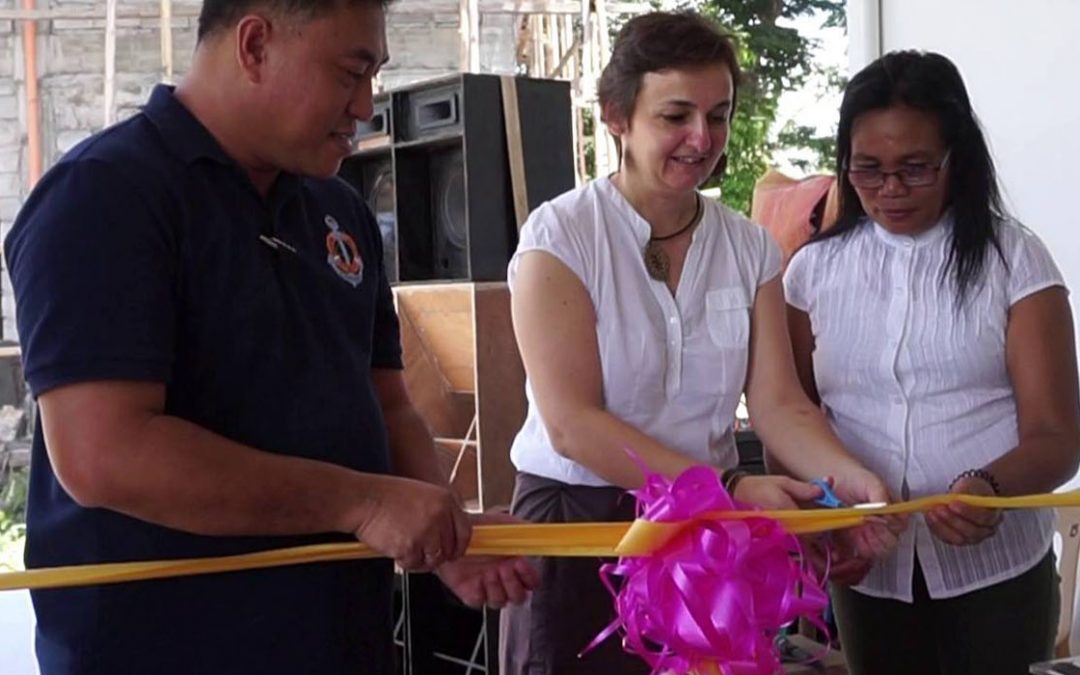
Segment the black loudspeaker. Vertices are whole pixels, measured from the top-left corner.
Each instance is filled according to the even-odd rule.
[[[372,212],[379,227],[383,240],[385,269],[391,283],[398,281],[398,249],[397,245],[395,176],[391,148],[392,130],[389,97],[383,96],[376,100],[372,119],[359,125],[354,140],[356,147],[364,148],[364,161],[345,161],[339,174],[357,190]]]
[[[414,85],[378,96],[373,119],[358,130],[355,154],[344,162],[341,175],[362,193],[381,224],[388,257],[387,269],[397,269],[396,281],[504,281],[506,266],[518,242],[499,76],[463,74]],[[574,174],[570,90],[568,82],[516,78],[522,145],[530,209],[574,187]]]
[[[461,148],[451,148],[443,152],[431,154],[431,193],[430,200],[433,210],[433,251],[436,276],[440,278],[459,279],[469,277],[468,228],[466,198],[464,156]]]

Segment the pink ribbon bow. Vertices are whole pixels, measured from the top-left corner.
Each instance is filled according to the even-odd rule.
[[[633,493],[638,499],[639,517],[658,522],[692,521],[685,529],[650,556],[621,558],[617,563],[602,565],[600,575],[615,598],[616,619],[593,640],[586,652],[617,631],[623,634],[623,648],[647,661],[656,673],[721,673],[725,675],[769,675],[781,669],[773,641],[781,628],[802,616],[824,629],[821,614],[829,602],[822,584],[805,565],[798,541],[775,521],[764,517],[739,520],[695,520],[702,513],[724,510],[749,510],[745,505],[737,505],[722,487],[718,473],[707,467],[692,467],[672,481],[647,472],[644,486]]]

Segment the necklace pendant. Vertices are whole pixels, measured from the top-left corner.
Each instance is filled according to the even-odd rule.
[[[645,267],[650,277],[655,280],[663,282],[667,281],[670,269],[670,262],[667,254],[657,242],[650,241],[646,244],[643,255]]]

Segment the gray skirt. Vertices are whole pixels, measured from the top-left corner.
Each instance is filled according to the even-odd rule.
[[[579,654],[614,618],[613,599],[598,575],[600,565],[608,560],[597,558],[541,558],[534,561],[543,581],[527,603],[502,609],[500,620],[500,674],[505,675],[649,674],[650,669],[642,660],[625,652],[617,634],[579,658]],[[621,488],[572,485],[520,472],[516,480],[512,509],[515,515],[536,523],[631,521],[635,515],[635,500]]]

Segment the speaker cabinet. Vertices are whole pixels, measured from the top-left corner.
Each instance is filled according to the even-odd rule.
[[[396,195],[392,158],[386,157],[383,161],[369,164],[364,176],[365,199],[374,216],[379,227],[383,242],[385,267],[388,279],[392,282],[398,281],[398,256],[395,207]]]
[[[436,83],[429,85],[419,85],[415,89],[402,92],[402,98],[406,100],[400,111],[402,140],[416,140],[440,136],[451,133],[461,133],[461,103],[463,91],[463,82],[455,80],[445,83]]]
[[[399,277],[396,217],[396,197],[394,163],[392,148],[392,127],[391,100],[389,95],[383,94],[375,98],[372,118],[359,124],[353,139],[354,147],[358,149],[358,161],[347,160],[341,165],[340,176],[355,188],[369,207],[379,227],[383,242],[385,270],[391,283],[397,282]]]
[[[389,146],[393,136],[391,102],[389,95],[383,94],[376,97],[373,102],[373,113],[370,120],[359,122],[353,140],[355,147],[359,150]]]
[[[462,73],[383,94],[376,99],[374,118],[357,131],[354,154],[343,163],[342,176],[364,194],[382,229],[388,257],[387,268],[397,270],[396,281],[505,281],[506,266],[518,242],[499,76]],[[574,187],[570,84],[562,81],[517,78],[520,123],[529,209]]]
[[[449,279],[466,278],[469,274],[468,240],[464,158],[462,148],[455,147],[431,156],[432,168],[430,202],[433,208],[434,236],[434,252],[436,276]]]

